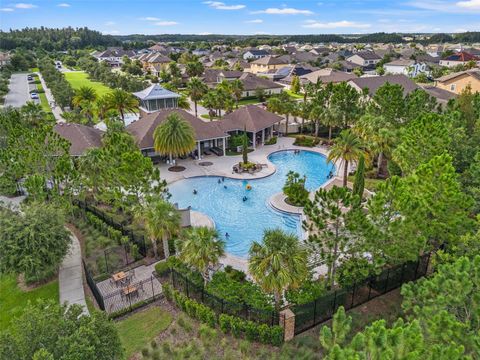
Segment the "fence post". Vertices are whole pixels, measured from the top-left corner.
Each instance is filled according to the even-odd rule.
[[[284,341],[288,341],[292,339],[295,335],[295,315],[291,309],[288,308],[280,312],[279,317],[279,325],[283,327],[284,333]]]
[[[390,269],[391,268],[387,269],[387,275],[386,282],[384,290],[383,294],[384,293],[386,293],[388,288],[389,275]]]
[[[356,286],[356,281],[354,284],[352,293],[351,306],[350,308],[353,308],[355,294]]]
[[[337,290],[335,290],[334,295],[334,299],[332,313],[332,317],[334,313],[335,313],[336,303]]]

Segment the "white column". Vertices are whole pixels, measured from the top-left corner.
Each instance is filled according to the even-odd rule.
[[[223,141],[223,152],[224,152],[223,156],[226,156],[226,139],[224,136]]]
[[[265,129],[262,129],[262,145],[265,145]]]
[[[199,161],[201,158],[201,145],[199,140],[197,143],[198,159]]]
[[[253,148],[255,151],[256,147],[256,133],[254,132],[252,132],[252,140]]]

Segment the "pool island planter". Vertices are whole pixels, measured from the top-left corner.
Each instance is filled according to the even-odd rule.
[[[286,198],[287,200],[287,197],[282,191],[271,196],[268,201],[271,207],[279,211],[293,214],[298,215],[302,215],[303,213],[303,207],[294,206],[287,203]]]

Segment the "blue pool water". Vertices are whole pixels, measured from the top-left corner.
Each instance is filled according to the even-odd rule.
[[[194,210],[204,213],[214,220],[217,230],[226,243],[226,251],[231,254],[242,257],[247,257],[250,246],[253,241],[261,241],[265,229],[278,227],[288,232],[294,233],[300,237],[302,232],[299,216],[275,211],[268,203],[269,198],[274,194],[282,191],[288,171],[292,170],[306,176],[306,186],[309,191],[315,190],[326,182],[329,173],[333,168],[333,164],[327,162],[323,155],[307,151],[302,151],[296,155],[293,151],[282,151],[270,154],[269,159],[276,167],[276,172],[272,175],[262,179],[252,180],[238,180],[225,178],[224,182],[218,183],[219,177],[196,177],[178,181],[170,185],[169,190],[172,195],[171,202],[178,203],[181,208],[190,207]],[[253,187],[250,191],[246,190],[247,183]],[[245,202],[241,199],[245,196],[249,199]],[[197,189],[197,195],[193,194],[193,189]],[[226,238],[225,233],[228,233],[230,237]]]

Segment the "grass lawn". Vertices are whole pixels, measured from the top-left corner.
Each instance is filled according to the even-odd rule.
[[[301,94],[296,94],[294,93],[290,90],[285,89],[284,91],[291,97],[295,99],[303,99],[303,95]]]
[[[210,120],[210,116],[207,114],[201,114],[200,117],[205,119]],[[215,116],[214,117],[213,115],[212,120],[219,119],[219,117]]]
[[[42,106],[43,111],[44,111],[47,113],[51,113],[51,108],[45,95],[43,87],[38,77],[39,76],[35,76],[35,83],[37,88],[41,106]]]
[[[82,71],[77,72],[64,72],[65,78],[70,84],[73,88],[75,90],[83,86],[90,86],[96,90],[98,96],[101,96],[111,91],[111,89],[103,84],[99,82],[93,81],[88,78],[88,74]]]
[[[31,68],[30,67],[29,72],[39,72],[39,68],[37,67],[33,67],[35,68]]]
[[[127,359],[135,353],[139,351],[147,344],[168,327],[172,321],[172,315],[169,313],[156,306],[146,308],[146,310],[135,313],[116,323],[120,338],[125,350]]]
[[[239,100],[238,105],[241,106],[246,105],[257,104],[261,102],[256,98],[252,98],[254,99],[243,99]]]
[[[59,294],[58,279],[47,284],[41,286],[31,291],[26,292],[21,290],[17,285],[16,278],[14,275],[0,275],[0,329],[4,330],[8,328],[13,317],[21,315],[23,310],[29,301],[34,301],[37,299],[52,299],[58,302],[59,300]]]
[[[379,184],[385,182],[385,180],[381,179],[377,179],[365,178],[365,188],[369,190],[370,191],[374,192],[376,191]],[[353,183],[355,179],[355,177],[354,175],[350,175],[348,178],[349,181]]]

